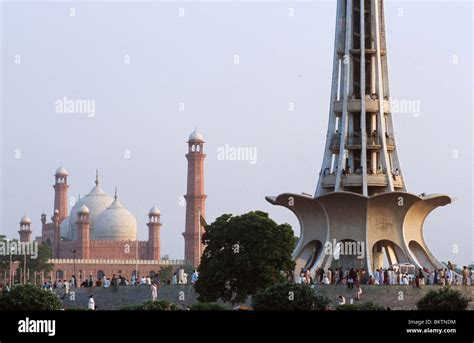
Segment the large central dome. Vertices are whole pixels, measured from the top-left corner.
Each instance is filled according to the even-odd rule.
[[[68,240],[77,240],[77,227],[76,223],[79,209],[84,205],[88,208],[90,212],[89,216],[90,224],[90,240],[121,240],[136,239],[136,230],[137,226],[136,221],[132,214],[127,210],[121,206],[119,202],[104,192],[99,185],[98,177],[96,177],[96,184],[88,194],[77,201],[70,211],[69,216],[63,220],[60,226],[62,238]],[[103,217],[106,219],[98,220],[108,209],[114,207]],[[114,210],[120,206],[121,210]]]
[[[121,205],[116,196],[114,202],[104,211],[100,214],[96,222],[94,233],[95,239],[100,240],[136,240],[137,224],[135,217],[125,208]]]

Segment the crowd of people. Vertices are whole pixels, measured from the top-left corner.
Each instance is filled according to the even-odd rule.
[[[368,274],[364,268],[345,268],[340,267],[335,269],[329,268],[325,270],[319,267],[313,274],[309,269],[301,269],[299,275],[296,279],[296,283],[312,285],[318,284],[329,285],[347,285],[348,289],[361,284],[376,285],[414,285],[417,287],[424,285],[473,285],[473,274],[472,267],[463,266],[461,270],[456,271],[455,267],[450,261],[445,268],[430,271],[426,268],[420,268],[412,274],[401,271],[398,267],[380,268],[376,269],[372,274]]]
[[[70,288],[85,287],[101,287],[106,288],[122,286],[139,286],[148,285],[148,286],[165,284],[172,285],[185,285],[189,283],[188,275],[182,267],[172,274],[171,279],[165,280],[160,280],[159,274],[138,277],[134,274],[131,275],[130,279],[125,278],[122,274],[113,274],[112,277],[107,277],[105,274],[100,278],[93,280],[92,276],[81,281],[78,280],[74,274],[70,280],[51,280],[45,281],[42,287],[49,290],[65,289],[67,294]],[[198,280],[199,274],[195,269],[191,276],[190,280],[193,285]]]

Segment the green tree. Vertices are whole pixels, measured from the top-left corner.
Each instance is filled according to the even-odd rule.
[[[216,303],[208,303],[198,302],[190,307],[191,310],[196,311],[217,311],[226,310],[226,309],[222,304]]]
[[[39,244],[38,249],[37,256],[26,255],[26,267],[29,271],[31,273],[35,272],[40,273],[49,274],[49,272],[53,270],[54,265],[47,261],[52,257],[52,249],[45,244]],[[24,267],[25,255],[19,254],[12,254],[12,263],[18,262],[15,275],[20,278],[20,269]],[[6,270],[9,274],[10,264],[10,255],[0,255],[0,274],[4,275]],[[7,240],[4,236],[0,236],[0,244],[6,244]],[[18,243],[18,240],[11,240],[11,242]]]
[[[40,311],[49,310],[60,310],[62,306],[62,302],[57,295],[33,285],[29,284],[25,285],[16,285],[10,292],[4,291],[0,296],[0,311],[11,310]]]
[[[32,257],[27,255],[27,262],[26,260],[27,267],[30,271],[37,272],[43,272],[46,276],[49,272],[53,270],[54,266],[53,264],[47,261],[52,258],[52,249],[45,244],[40,244],[38,247],[38,254],[36,258],[32,258]]]
[[[222,215],[211,224],[206,226],[202,241],[206,245],[199,268],[199,278],[194,287],[199,295],[199,301],[206,302],[213,302],[219,299],[232,302],[242,302],[259,291],[277,283],[286,282],[294,269],[295,264],[291,257],[294,246],[293,232],[290,225],[286,224],[279,225],[269,218],[268,214],[260,211],[256,211],[237,216],[226,214]]]
[[[159,311],[168,310],[172,311],[181,310],[181,307],[178,305],[164,300],[154,301],[150,300],[141,304],[125,306],[119,310],[132,311]]]
[[[431,290],[426,294],[418,301],[417,306],[418,310],[433,311],[453,311],[466,310],[468,306],[470,299],[465,297],[457,290],[452,289],[448,287],[443,287],[442,289],[436,290]]]
[[[256,294],[253,298],[253,306],[255,310],[262,310],[266,311],[273,310],[281,311],[300,310],[325,310],[330,303],[330,301],[326,296],[317,295],[313,289],[307,285],[288,283],[283,283],[281,284],[274,285]]]
[[[158,275],[160,279],[161,284],[165,284],[172,279],[173,274],[173,270],[172,266],[164,266],[163,268],[162,266],[158,272]]]
[[[335,310],[346,310],[355,311],[353,310],[362,311],[381,311],[386,309],[383,306],[369,302],[364,302],[366,303],[356,304],[350,304],[338,305]]]

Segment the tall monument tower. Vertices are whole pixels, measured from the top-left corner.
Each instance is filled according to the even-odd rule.
[[[383,0],[337,0],[337,10],[329,118],[323,161],[314,197],[289,193],[265,197],[270,203],[286,207],[296,214],[301,225],[301,235],[293,255],[298,273],[301,268],[308,269],[314,274],[317,268],[342,267],[364,268],[370,274],[384,265],[384,259],[391,265],[409,263],[432,270],[443,267],[429,250],[423,237],[423,224],[428,214],[436,208],[451,203],[451,197],[443,195],[416,195],[407,192],[396,147],[391,112]]]
[[[202,135],[195,130],[189,137],[188,142],[188,152],[186,155],[188,162],[187,185],[187,193],[184,197],[186,201],[185,231],[183,234],[185,241],[185,260],[196,267],[199,265],[201,256],[204,250],[201,240],[203,230],[200,218],[205,218],[205,201],[207,197],[204,192],[204,160],[206,156],[203,150],[204,141]]]
[[[61,223],[63,219],[68,216],[68,194],[67,192],[69,187],[67,182],[68,174],[67,170],[61,166],[56,170],[55,175],[55,183],[53,187],[55,191],[54,206],[54,213],[57,209],[59,212],[59,223]]]
[[[384,18],[383,1],[356,0],[354,1],[338,1],[333,67],[328,129],[322,167],[315,195],[319,196],[334,191],[346,191],[369,195],[398,190],[406,191],[396,148],[390,105],[390,94],[388,74],[387,51]]]

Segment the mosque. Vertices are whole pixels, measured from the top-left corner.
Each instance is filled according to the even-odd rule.
[[[160,233],[162,226],[160,210],[154,205],[148,212],[148,240],[140,242],[137,238],[137,221],[133,214],[120,202],[116,189],[113,198],[102,189],[98,171],[96,171],[95,184],[87,195],[81,198],[68,210],[69,199],[68,195],[69,181],[69,172],[62,166],[57,169],[54,176],[54,201],[53,214],[49,223],[45,213],[41,214],[41,235],[36,237],[35,241],[45,244],[51,248],[53,256],[50,262],[55,265],[51,277],[57,279],[63,279],[76,275],[80,280],[87,277],[100,278],[104,275],[120,274],[130,276],[134,274],[139,276],[157,272],[162,266],[170,265],[174,268],[187,264],[198,266],[203,248],[201,244],[202,224],[205,220],[205,205],[203,161],[205,157],[203,136],[195,130],[188,138],[188,152],[186,156],[188,163],[185,230],[183,234],[185,241],[185,260],[162,260]],[[21,220],[19,233],[21,242],[32,242],[32,220],[25,215]]]

